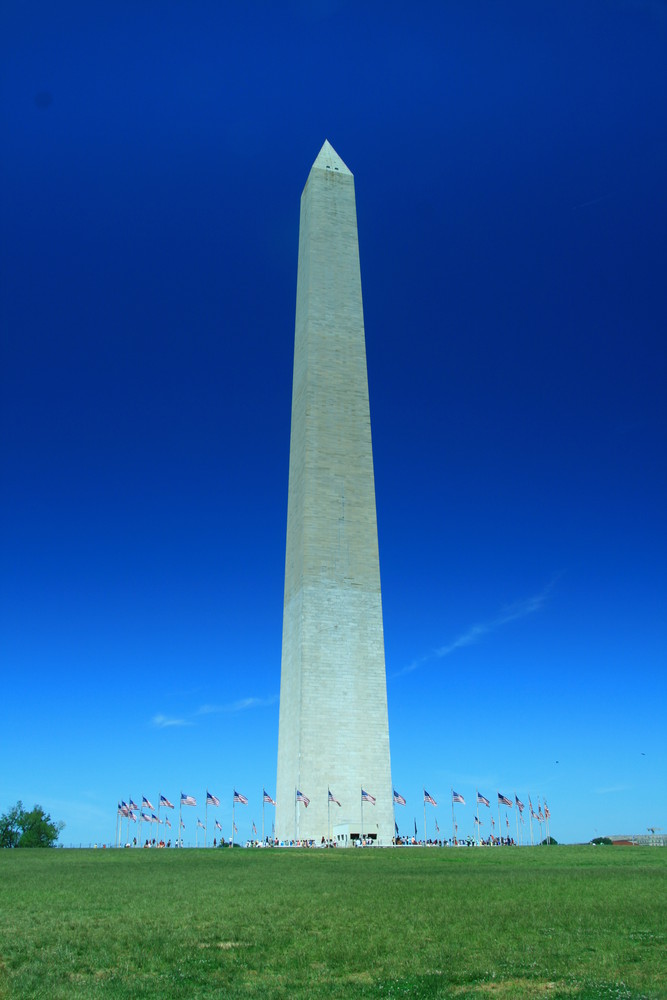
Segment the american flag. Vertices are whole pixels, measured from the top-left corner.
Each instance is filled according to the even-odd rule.
[[[547,805],[546,800],[545,799],[544,806],[544,815],[546,819],[549,819],[551,815]]]
[[[474,823],[481,825],[483,821],[481,820],[477,817],[474,818]]]
[[[132,811],[129,811],[128,817],[131,821],[136,822],[137,820],[136,814]]]
[[[452,791],[452,802],[455,803],[465,804],[464,797],[459,793]]]
[[[141,820],[148,823],[152,822],[151,815],[147,813],[142,813],[141,816]]]
[[[436,818],[435,823],[435,829],[436,833],[438,833],[440,832],[438,824]]]
[[[506,824],[508,831],[509,829],[509,819],[507,815],[506,816]]]
[[[522,813],[525,807],[524,805],[515,793],[515,799],[516,805],[520,812],[521,813]]]
[[[255,836],[257,836],[257,830],[254,820],[252,823],[252,830]]]
[[[206,805],[210,804],[216,807],[220,806],[220,800],[209,792],[207,790],[206,797]]]
[[[169,819],[167,818],[166,817],[164,823],[165,821],[166,826],[170,828],[171,830],[171,823]]]
[[[146,808],[151,810],[151,812],[155,808],[152,804],[148,799],[147,797],[143,796],[142,799],[142,808]]]
[[[488,799],[484,796],[481,793],[477,792],[477,804],[482,804],[490,808],[490,803]]]
[[[301,791],[297,789],[296,792],[296,801],[302,803],[307,808],[310,802],[310,801]]]
[[[361,793],[361,798],[362,802],[366,801],[374,805],[376,804],[376,798],[362,788]]]
[[[492,815],[490,818],[492,828],[495,828],[495,821]]]
[[[218,830],[222,831],[222,827],[218,820],[215,821],[215,826]]]
[[[181,820],[180,823],[180,827],[183,829],[185,829],[185,825],[184,821]]]
[[[151,821],[155,823],[160,824],[162,821],[154,814],[152,814]]]
[[[424,802],[432,805],[437,807],[437,803],[433,797],[424,789]]]
[[[233,797],[233,802],[242,804],[247,805],[248,803],[248,798],[234,790]]]
[[[277,804],[276,803],[272,798],[266,791],[264,788],[263,793],[263,802],[274,806]]]
[[[180,801],[181,805],[190,806],[196,806],[196,799],[192,796],[188,795],[184,793],[181,793],[181,797]]]
[[[510,807],[513,805],[510,799],[503,795],[502,793],[498,792],[498,803]]]
[[[540,823],[544,822],[544,816],[542,812],[541,807],[538,812],[538,822]]]
[[[404,806],[406,805],[406,799],[401,795],[394,789],[393,794],[393,799],[394,803]]]
[[[334,796],[330,789],[328,791],[328,801],[337,805],[340,807],[341,805],[340,801],[337,800]]]
[[[197,826],[200,828],[205,829],[205,825],[203,824],[199,818],[197,820]]]
[[[130,798],[129,805],[129,809],[132,810],[138,810],[139,806],[135,803],[133,799]]]
[[[173,809],[174,806],[164,795],[160,795],[160,800],[159,805],[162,806]]]
[[[124,801],[122,801],[118,808],[121,814],[126,817],[129,815],[129,809],[127,805]]]
[[[238,828],[234,821],[233,826],[233,831],[236,833],[238,833]]]

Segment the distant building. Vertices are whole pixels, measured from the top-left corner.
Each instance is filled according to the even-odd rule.
[[[662,847],[667,846],[667,834],[649,832],[645,834],[625,835],[612,835],[608,837],[614,846],[657,846]]]

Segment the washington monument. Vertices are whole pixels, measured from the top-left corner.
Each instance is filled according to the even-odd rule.
[[[277,782],[276,838],[322,841],[338,823],[381,844],[391,844],[394,830],[376,508],[354,183],[353,175],[326,140],[312,167],[301,198],[288,501]]]

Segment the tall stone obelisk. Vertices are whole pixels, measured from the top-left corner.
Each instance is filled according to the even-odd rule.
[[[326,140],[312,167],[301,198],[286,552],[277,783],[276,836],[281,840],[327,838],[330,825],[350,823],[349,831],[377,838],[378,843],[390,844],[394,832],[382,611],[373,463],[354,183],[353,175]],[[310,800],[308,807],[297,801],[297,790]],[[377,800],[362,802],[362,789]],[[328,802],[328,789],[341,806]]]

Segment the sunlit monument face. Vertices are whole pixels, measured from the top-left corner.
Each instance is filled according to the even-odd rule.
[[[381,595],[372,450],[354,185],[353,175],[327,141],[312,167],[301,199],[284,604],[277,787],[276,836],[282,840],[327,838],[330,826],[349,823],[350,833],[362,833],[388,845],[394,833]],[[366,798],[362,805],[362,789],[375,799]],[[328,789],[341,806],[329,800]],[[298,793],[310,800],[306,808]]]

